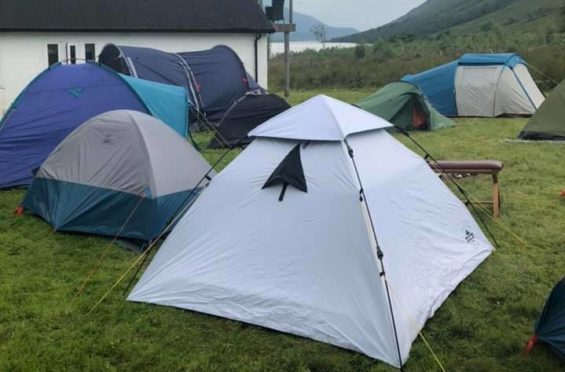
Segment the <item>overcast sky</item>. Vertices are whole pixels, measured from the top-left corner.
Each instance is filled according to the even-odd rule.
[[[403,15],[415,7],[423,3],[426,0],[317,0],[294,0],[294,7],[296,11],[315,17],[329,25],[334,26],[354,27],[361,30],[373,28],[387,23]],[[285,1],[288,7],[289,0]]]

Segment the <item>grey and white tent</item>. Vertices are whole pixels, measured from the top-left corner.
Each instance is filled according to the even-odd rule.
[[[24,208],[42,217],[57,230],[81,232],[143,240],[151,240],[161,233],[169,220],[189,203],[208,182],[205,178],[215,175],[208,163],[185,139],[159,120],[143,113],[127,110],[119,110],[105,113],[95,117],[78,127],[53,151],[37,172],[23,202]]]
[[[306,337],[360,352],[398,367],[406,361],[413,341],[425,323],[454,289],[491,253],[492,247],[467,209],[419,156],[409,150],[385,131],[391,124],[367,112],[325,96],[318,96],[271,119],[251,132],[257,139],[214,179],[171,233],[129,296],[129,300],[177,307],[220,316]],[[385,282],[389,285],[390,307]]]

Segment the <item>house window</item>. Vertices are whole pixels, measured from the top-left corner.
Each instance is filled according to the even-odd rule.
[[[72,64],[76,64],[76,46],[74,45],[69,45],[69,62]]]
[[[48,44],[47,46],[48,60],[48,65],[50,66],[54,64],[59,62],[59,51],[58,44]]]
[[[85,59],[88,61],[95,61],[95,44],[91,43],[87,43],[86,45],[85,43]]]

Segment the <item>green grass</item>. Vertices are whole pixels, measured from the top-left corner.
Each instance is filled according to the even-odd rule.
[[[82,294],[73,304],[73,298],[85,277],[108,245],[108,240],[91,236],[56,233],[43,221],[32,216],[14,216],[13,211],[23,197],[23,191],[0,191],[0,371],[35,370],[214,370],[387,371],[391,369],[384,364],[359,354],[305,339],[202,314],[170,308],[125,302],[123,292],[126,283],[119,286],[102,304],[89,314],[90,308],[138,256],[114,246]],[[425,336],[448,371],[554,371],[565,367],[542,347],[536,348],[530,357],[523,356],[522,351],[549,290],[565,272],[565,201],[558,198],[559,189],[565,188],[564,145],[507,143],[503,139],[514,138],[525,123],[525,119],[481,120],[458,120],[458,127],[431,133],[417,133],[414,137],[439,158],[461,159],[490,158],[504,160],[505,168],[501,175],[503,199],[501,222],[526,239],[532,245],[524,247],[493,223],[489,223],[500,243],[500,248],[450,296],[424,328]],[[406,369],[414,371],[434,371],[438,369],[422,340],[416,340]],[[488,179],[479,178],[461,181],[471,192],[482,198],[489,197],[490,184]],[[329,94],[355,102],[363,92],[330,91]],[[317,92],[300,92],[290,97],[293,104]],[[204,150],[204,155],[212,162],[219,158],[221,151]],[[199,142],[204,145],[209,136],[198,135]]]

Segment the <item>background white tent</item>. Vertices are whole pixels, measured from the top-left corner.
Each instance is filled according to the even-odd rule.
[[[520,63],[511,68],[505,65],[489,65],[485,66],[461,65],[457,70],[455,80],[457,107],[460,116],[497,117],[503,115],[531,115],[535,113],[544,101],[545,97],[536,84],[525,65]]]
[[[535,82],[528,69],[528,65],[521,56],[515,53],[503,53],[501,54],[466,54],[457,60],[414,75],[406,75],[401,79],[418,86],[424,93],[434,108],[444,115],[451,116],[496,117],[506,115],[522,115],[526,116],[534,114],[544,102],[545,97]]]
[[[130,295],[129,300],[179,307],[242,321],[310,338],[360,352],[398,367],[407,360],[413,339],[453,289],[490,254],[492,247],[465,207],[430,169],[424,160],[410,151],[382,129],[392,126],[379,118],[354,107],[320,95],[264,123],[250,134],[258,138],[213,180],[167,239]],[[298,149],[300,156],[292,174],[296,178],[303,170],[307,191],[283,183],[265,187],[267,180]],[[375,235],[384,253],[385,276],[378,257]],[[393,325],[385,281],[389,282],[396,332]],[[363,187],[367,203],[360,196]],[[374,220],[374,232],[369,217]]]

